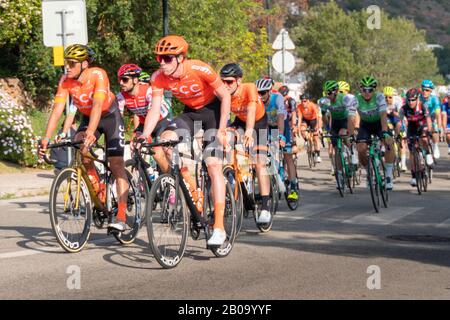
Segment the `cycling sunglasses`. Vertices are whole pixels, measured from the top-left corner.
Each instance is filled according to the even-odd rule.
[[[265,95],[266,94],[271,90],[265,90],[263,91],[259,91],[260,96],[261,95]]]
[[[82,63],[76,60],[65,60],[65,65],[70,68],[74,68],[75,67],[77,63]]]
[[[368,87],[370,88],[364,87],[360,89],[363,91],[361,92],[366,93],[370,93],[374,92],[374,88]]]
[[[337,94],[338,90],[336,89],[332,90],[330,90],[326,92],[328,96],[333,94]]]
[[[160,64],[163,60],[165,64],[168,64],[172,62],[175,57],[176,59],[176,56],[174,55],[158,55],[157,54],[156,59]]]
[[[129,77],[123,76],[125,77],[120,77],[119,79],[119,83],[123,83],[126,84],[132,79]]]
[[[422,87],[422,90],[426,92],[432,92],[433,90],[429,88],[426,88]]]
[[[417,98],[412,98],[414,99],[408,99],[409,102],[413,102],[417,101]]]
[[[237,81],[234,79],[230,80],[222,79],[223,82],[228,85],[231,85]]]

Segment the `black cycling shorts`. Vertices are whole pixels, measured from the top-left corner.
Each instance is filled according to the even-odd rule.
[[[317,121],[319,120],[315,119],[312,120],[302,119],[302,125],[305,124],[306,124],[306,127],[309,128],[314,131],[315,129],[316,131]]]
[[[411,121],[408,125],[407,130],[407,136],[408,148],[410,152],[412,152],[413,144],[413,142],[410,138],[414,136],[422,136],[427,133],[427,127],[425,126],[416,125],[412,122]]]
[[[361,121],[360,124],[359,131],[358,129],[357,141],[364,140],[368,140],[372,134],[378,136],[381,140],[383,137],[382,130],[381,121],[379,121],[372,123]]]
[[[348,120],[346,119],[342,119],[338,120],[332,119],[332,122],[330,134],[333,136],[338,136],[341,129],[347,129],[348,127]],[[336,147],[337,145],[337,140],[335,139],[331,139],[331,140],[333,147]]]
[[[254,144],[255,148],[262,146],[266,147],[268,140],[268,119],[266,113],[262,118],[255,122],[254,126],[254,130],[253,137],[255,142]],[[241,137],[245,131],[247,123],[236,117],[234,121],[230,126],[231,127],[241,131]]]
[[[187,143],[192,146],[192,139],[202,128],[204,131],[203,139],[206,153],[205,159],[208,155],[215,157],[223,158],[223,147],[216,138],[218,129],[220,124],[221,110],[221,104],[220,100],[216,98],[212,102],[200,109],[192,109],[186,106],[182,114],[177,117],[168,125],[164,131],[172,131],[176,132],[178,136],[181,136],[187,139]]]
[[[94,134],[98,141],[102,133],[105,135],[106,153],[107,157],[124,157],[125,137],[125,127],[123,119],[119,110],[117,107],[117,102],[114,103],[109,112],[101,117],[97,129]],[[76,133],[86,131],[89,124],[90,117],[83,115],[81,119],[80,125]]]
[[[161,133],[164,132],[170,123],[170,122],[166,117],[158,122],[151,135],[152,139],[154,140],[158,137],[160,137]],[[137,132],[142,133],[144,129],[144,124],[141,123],[134,131],[135,134]]]

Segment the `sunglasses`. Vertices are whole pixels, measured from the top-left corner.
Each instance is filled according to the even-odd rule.
[[[423,91],[427,92],[431,92],[434,90],[426,88],[421,88],[423,89]]]
[[[128,83],[131,79],[130,77],[120,77],[119,79],[119,83],[124,83],[124,84]]]
[[[417,98],[413,98],[415,99],[408,99],[409,102],[413,102],[417,101]]]
[[[387,99],[392,99],[392,96],[386,96]]]
[[[264,91],[260,91],[259,94],[262,95],[266,95],[269,91],[270,90],[266,90]]]
[[[65,60],[65,65],[70,68],[74,68],[78,63],[82,63],[81,62],[74,60]]]
[[[160,64],[163,60],[165,64],[168,64],[172,62],[175,57],[176,59],[176,56],[172,55],[158,55],[157,54],[156,59]]]
[[[331,91],[327,91],[327,95],[337,94],[338,91],[336,90],[329,90]]]
[[[222,79],[223,82],[228,85],[231,85],[235,82],[237,81],[235,79],[231,80],[228,80]]]
[[[365,93],[370,93],[374,92],[374,88],[361,88],[362,92]]]

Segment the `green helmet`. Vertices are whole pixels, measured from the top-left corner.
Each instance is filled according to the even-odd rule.
[[[374,77],[370,76],[365,76],[367,77],[362,78],[359,84],[360,84],[360,87],[369,87],[376,88],[378,83],[376,79]]]
[[[331,91],[339,89],[339,86],[337,81],[333,80],[329,80],[325,82],[323,86],[323,89],[325,93]]]
[[[141,82],[148,83],[150,82],[151,77],[147,72],[143,71],[142,71],[139,77],[139,81]]]

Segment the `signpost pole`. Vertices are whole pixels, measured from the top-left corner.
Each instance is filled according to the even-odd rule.
[[[282,74],[283,84],[287,83],[286,82],[285,64],[285,40],[284,42],[285,37],[285,33],[284,31],[283,33],[284,29],[281,34],[282,36]]]
[[[55,12],[61,14],[62,40],[63,49],[65,50],[66,49],[67,41],[67,36],[72,35],[74,34],[66,34],[66,14],[71,13],[73,12],[71,11],[64,10]],[[70,111],[70,101],[69,97],[66,101],[66,119],[69,115]],[[68,148],[68,162],[69,164],[72,158],[72,152],[71,148]],[[66,136],[69,138],[71,137],[71,131],[70,128]],[[64,74],[67,74],[67,71],[64,65]]]

